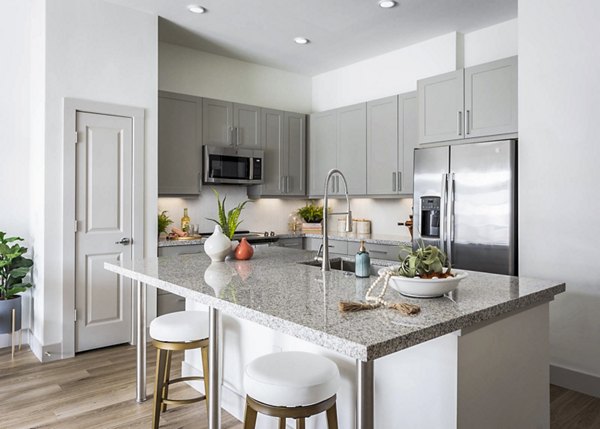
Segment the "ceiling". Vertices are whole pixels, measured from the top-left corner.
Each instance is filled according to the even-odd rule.
[[[314,75],[454,31],[465,33],[517,17],[517,0],[398,0],[398,5],[390,9],[381,9],[376,0],[108,0],[114,3],[153,13],[161,17],[159,29],[160,40],[246,61],[265,65],[307,75]],[[199,4],[207,9],[207,14],[192,14],[187,9],[188,4]],[[307,37],[312,43],[303,46],[295,44],[292,39],[297,36]]]

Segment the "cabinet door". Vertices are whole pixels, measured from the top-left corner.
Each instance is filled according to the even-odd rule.
[[[463,95],[464,78],[463,69],[421,80],[417,82],[418,91],[419,127],[419,144],[460,139],[464,138],[463,115],[464,96]]]
[[[261,149],[263,146],[261,139],[260,128],[260,108],[255,106],[234,103],[233,107],[234,119],[234,131],[235,145],[245,147],[251,149]]]
[[[203,130],[203,145],[229,146],[233,144],[232,138],[233,132],[233,103],[224,101],[204,98],[203,101],[203,114],[202,118]]]
[[[160,92],[158,102],[158,195],[196,195],[200,193],[201,187],[201,170],[202,166],[201,137],[202,102],[200,98],[179,94]]]
[[[285,155],[283,162],[287,162],[287,171],[284,175],[285,195],[306,196],[306,115],[297,113],[287,112],[284,115],[284,127]]]
[[[517,79],[517,56],[476,66],[465,69],[465,131],[466,137],[476,137],[518,132],[517,123],[518,111],[517,92],[518,88]]]
[[[366,103],[358,104],[337,109],[337,167],[344,175],[348,184],[348,193],[351,195],[364,195],[367,193],[366,152]],[[344,195],[344,186],[342,180],[335,178],[336,186],[335,193],[339,195]]]
[[[398,96],[392,96],[368,102],[367,107],[367,194],[372,195],[397,194],[398,152]]]
[[[398,99],[398,121],[399,143],[399,156],[398,165],[402,170],[398,172],[398,192],[401,194],[413,194],[414,149],[418,146],[418,135],[417,102],[417,92],[410,92],[412,93],[401,94]]]
[[[325,179],[329,170],[337,166],[337,155],[336,151],[337,141],[337,113],[335,110],[312,114],[310,117],[310,159],[309,194],[313,196],[319,196],[323,195]]]
[[[264,147],[264,182],[261,186],[261,195],[281,195],[284,191],[284,177],[287,173],[286,168],[287,152],[285,147],[284,128],[284,112],[276,110],[266,109],[261,109],[261,130],[262,140]]]

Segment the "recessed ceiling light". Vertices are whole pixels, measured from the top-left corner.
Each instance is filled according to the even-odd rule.
[[[391,8],[397,5],[396,1],[390,0],[380,0],[379,2],[379,6],[382,8]]]
[[[293,39],[296,44],[304,45],[309,43],[310,41],[310,40],[304,37],[296,37]]]
[[[197,5],[191,5],[187,6],[187,8],[190,12],[198,14],[201,14],[206,12],[206,10],[204,7]]]

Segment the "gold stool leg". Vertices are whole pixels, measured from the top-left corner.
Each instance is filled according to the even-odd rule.
[[[305,418],[299,418],[297,419],[296,420],[296,429],[305,429]]]
[[[336,404],[334,403],[326,412],[328,425],[328,429],[338,429],[337,416]]]
[[[165,399],[168,398],[168,393],[169,387],[168,383],[170,378],[172,351],[167,349],[166,354],[166,363],[164,377],[164,383],[162,391],[162,395],[161,399]],[[167,411],[167,404],[162,402],[161,408],[161,412]]]
[[[250,406],[246,400],[246,406],[245,410],[244,423],[243,429],[255,429],[256,425],[257,416],[257,412],[252,408]]]
[[[165,374],[164,374],[166,363],[166,350],[157,349],[157,353],[156,372],[154,393],[153,404],[153,412],[152,425],[153,429],[159,429],[159,424],[162,400],[161,395],[163,390],[164,378]]]
[[[279,429],[286,429],[286,418],[282,417],[280,417],[279,422]]]
[[[203,372],[203,379],[205,390],[205,403],[207,410],[208,414],[208,408],[209,386],[209,380],[208,382],[209,374],[209,364],[208,351],[208,347],[201,347],[201,353]]]

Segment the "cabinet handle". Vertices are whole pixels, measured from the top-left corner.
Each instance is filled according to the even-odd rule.
[[[396,176],[396,172],[392,172],[392,191],[395,192],[396,192],[396,184],[397,180]]]
[[[458,126],[457,134],[460,136],[462,135],[462,111],[458,111],[458,118],[457,122]]]
[[[466,110],[466,133],[467,135],[470,134],[471,123],[470,116],[470,110]]]
[[[333,177],[333,179],[331,181],[331,193],[335,193],[335,177]]]
[[[368,251],[371,253],[386,254],[389,252],[385,251],[369,249]]]
[[[290,176],[286,176],[286,193],[289,193],[290,191],[290,181],[291,177]]]
[[[284,176],[280,176],[279,183],[279,187],[278,185],[279,191],[284,192]]]
[[[240,145],[240,141],[241,129],[238,127],[236,127],[236,146],[238,146]]]
[[[401,192],[402,190],[402,173],[403,172],[399,171],[397,173],[397,186],[398,192]]]
[[[336,176],[336,193],[337,193],[341,192],[339,190],[339,176]]]

